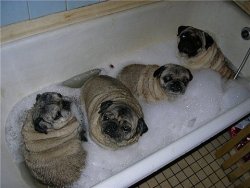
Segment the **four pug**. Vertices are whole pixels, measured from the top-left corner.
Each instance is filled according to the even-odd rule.
[[[149,130],[143,119],[143,113],[140,105],[134,97],[140,98],[148,102],[154,102],[162,100],[170,100],[180,95],[184,94],[188,84],[193,77],[189,69],[175,64],[167,64],[162,66],[154,65],[131,64],[123,68],[118,75],[118,80],[105,75],[95,75],[86,81],[81,89],[81,103],[85,105],[87,115],[89,124],[89,132],[90,136],[96,143],[105,148],[118,149],[122,147],[130,145],[138,141],[140,136]],[[24,156],[26,164],[35,178],[47,185],[61,187],[69,185],[76,181],[80,176],[81,171],[85,165],[86,154],[81,145],[80,139],[85,140],[84,132],[79,125],[71,110],[71,101],[67,98],[58,93],[52,92],[48,92],[37,96],[35,106],[29,111],[22,129],[22,133],[24,141]],[[217,71],[225,78],[232,78],[235,73],[230,67],[229,63],[210,35],[203,31],[189,26],[180,26],[178,29],[178,48],[181,56],[185,56],[187,63],[187,67],[194,69],[203,68],[211,68]]]
[[[90,136],[96,143],[105,148],[118,149],[122,147],[130,145],[138,141],[140,136],[144,133],[147,132],[148,128],[144,121],[143,117],[143,113],[141,107],[138,102],[133,96],[131,92],[118,80],[108,76],[101,75],[99,76],[95,76],[86,81],[82,89],[81,94],[81,102],[84,103],[88,119],[89,125],[89,132]]]
[[[193,69],[206,68],[210,68],[220,73],[222,77],[227,79],[231,79],[235,76],[235,71],[232,65],[229,61],[223,54],[211,36],[207,33],[199,29],[189,26],[180,26],[178,29],[178,48],[180,55],[184,57],[187,67]]]
[[[123,68],[118,75],[118,79],[131,90],[131,91],[137,98],[141,98],[147,102],[154,102],[162,100],[169,100],[173,99],[178,96],[185,93],[186,88],[189,82],[191,81],[193,77],[191,73],[188,69],[176,64],[167,64],[163,66],[153,65],[132,64]]]
[[[85,164],[86,154],[82,147],[79,133],[84,133],[76,119],[71,112],[71,101],[67,98],[58,93],[50,92],[37,95],[36,102],[32,109],[28,113],[22,129],[22,134],[24,141],[24,154],[25,162],[34,177],[43,183],[50,186],[63,187],[71,184],[77,180],[80,176],[81,171]]]

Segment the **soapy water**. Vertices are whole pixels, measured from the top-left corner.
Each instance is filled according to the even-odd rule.
[[[75,182],[74,187],[90,187],[109,177],[130,166],[187,134],[193,131],[219,115],[250,97],[250,84],[244,80],[232,80],[226,81],[222,79],[219,74],[209,69],[192,71],[193,79],[188,86],[185,94],[172,101],[163,101],[153,104],[147,104],[143,101],[139,101],[143,109],[145,121],[149,128],[148,132],[142,135],[137,143],[116,151],[102,148],[92,141],[87,134],[88,142],[83,142],[83,147],[87,152],[86,165],[79,180]],[[23,143],[21,134],[21,130],[27,111],[33,106],[37,94],[51,91],[60,93],[63,95],[71,97],[80,108],[84,111],[84,106],[81,106],[79,101],[80,89],[75,89],[66,87],[59,84],[52,85],[24,98],[18,103],[14,107],[10,113],[6,125],[6,140],[15,163],[19,163],[23,161],[22,151]],[[132,63],[155,64],[162,65],[168,63],[173,63],[180,64],[175,52],[176,46],[175,41],[167,41],[149,46],[147,46],[129,54],[124,54],[118,57],[112,57],[108,63],[96,67],[103,69],[102,73],[115,77],[121,68],[126,65]],[[82,121],[86,121],[86,117],[77,117]]]

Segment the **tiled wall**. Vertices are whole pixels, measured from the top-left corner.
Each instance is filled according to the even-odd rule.
[[[22,21],[33,19],[51,14],[64,11],[70,10],[81,7],[101,2],[102,0],[1,0],[1,26],[3,26],[15,23]]]

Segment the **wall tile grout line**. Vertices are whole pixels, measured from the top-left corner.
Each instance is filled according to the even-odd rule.
[[[29,3],[27,0],[26,3],[29,17],[28,21],[29,19],[30,21],[31,17],[30,12]]]

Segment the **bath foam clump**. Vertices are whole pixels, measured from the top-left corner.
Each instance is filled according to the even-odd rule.
[[[74,187],[90,187],[128,167],[132,165],[160,149],[170,144],[181,137],[193,131],[212,119],[241,102],[250,97],[250,88],[249,84],[239,80],[235,81],[226,81],[222,80],[219,74],[211,70],[192,71],[193,79],[188,86],[185,95],[181,96],[174,101],[161,102],[154,104],[147,104],[139,100],[144,112],[144,117],[149,129],[147,133],[140,137],[139,142],[120,150],[115,151],[103,149],[93,142],[87,134],[88,142],[83,143],[85,149],[87,153],[86,166],[83,170],[80,178],[74,185]],[[72,97],[79,106],[80,89],[73,89],[57,84],[44,89],[25,98],[13,107],[6,123],[6,139],[13,158],[18,163],[23,161],[21,150],[22,145],[21,128],[26,111],[31,108],[35,100],[36,94],[51,91],[58,92],[63,95]],[[111,58],[107,64],[99,65],[102,67],[96,67],[105,69],[104,73],[114,77],[123,66],[136,62],[142,62],[146,64],[154,64],[163,65],[167,63],[179,63],[173,51],[176,47],[176,41],[174,40],[150,46],[138,50],[133,53]],[[85,119],[80,117],[77,119]],[[112,68],[109,67],[112,63]],[[85,107],[81,106],[82,110]]]

